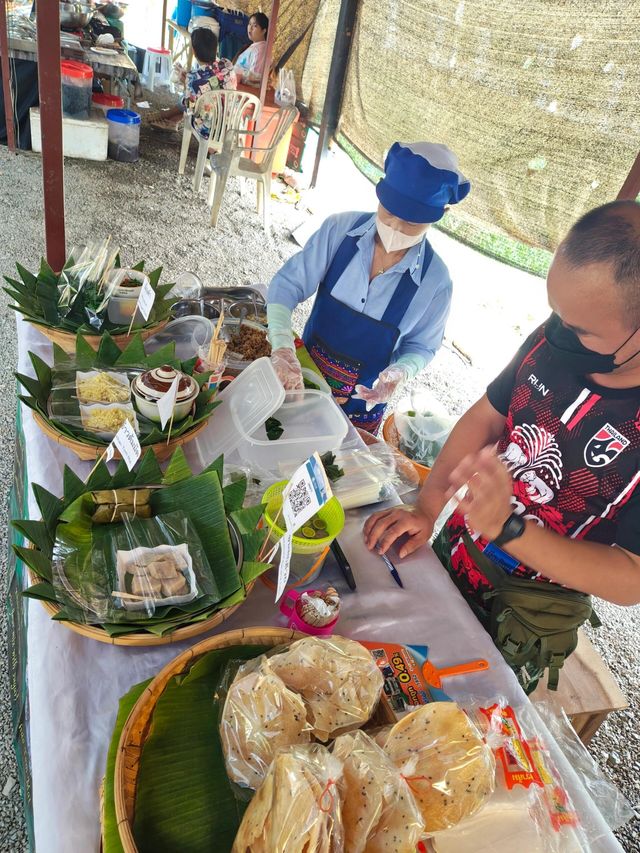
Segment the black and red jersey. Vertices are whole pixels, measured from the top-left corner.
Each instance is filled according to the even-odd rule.
[[[542,325],[525,342],[509,365],[488,387],[487,395],[494,408],[506,416],[505,431],[499,443],[499,452],[512,474],[514,511],[561,535],[610,545],[614,544],[640,555],[640,388],[622,389],[605,388],[568,372],[547,344]],[[452,550],[452,566],[462,585],[474,597],[490,585],[472,561],[462,541],[462,534],[466,529],[464,517],[455,512],[446,523]],[[550,580],[519,564],[513,576]],[[481,549],[488,543],[468,530]]]

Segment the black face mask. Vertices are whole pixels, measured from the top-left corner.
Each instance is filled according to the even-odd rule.
[[[586,348],[581,342],[575,332],[563,325],[558,315],[553,312],[545,326],[545,338],[554,355],[558,358],[567,369],[578,375],[610,373],[635,358],[640,352],[638,351],[621,363],[616,363],[614,358],[617,354],[636,333],[638,328],[611,354],[601,354]]]

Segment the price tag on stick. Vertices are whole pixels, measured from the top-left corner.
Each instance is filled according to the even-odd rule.
[[[131,334],[131,332],[135,318],[138,313],[142,316],[145,322],[148,320],[155,300],[155,292],[149,282],[145,281],[142,286],[137,301],[135,310],[132,316],[128,334]]]
[[[114,437],[112,444],[118,449],[130,472],[141,455],[141,447],[137,436],[134,429],[127,419],[123,424]]]
[[[173,417],[175,405],[177,397],[180,378],[180,373],[174,379],[170,387],[164,395],[159,398],[157,402],[161,425],[163,429],[166,425]]]
[[[286,524],[287,532],[279,541],[281,557],[279,565],[276,596],[277,602],[284,591],[289,578],[292,549],[292,539],[294,532],[315,515],[317,511],[329,501],[332,496],[330,484],[318,453],[316,453],[296,470],[283,492],[283,503],[281,512]]]

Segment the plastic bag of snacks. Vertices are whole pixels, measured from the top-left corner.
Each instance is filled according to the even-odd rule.
[[[603,817],[612,830],[617,830],[635,817],[633,807],[624,796],[606,776],[593,759],[580,739],[563,711],[561,715],[547,703],[536,701],[536,709],[558,745],[594,801]]]
[[[496,754],[496,787],[482,809],[446,830],[434,833],[431,840],[435,853],[508,853],[514,850],[525,850],[529,853],[586,853],[591,850],[588,835],[581,823],[570,797],[544,744],[540,725],[534,722],[535,713],[530,714],[528,729],[537,733],[533,736],[525,736],[519,716],[504,702],[475,710],[477,721],[485,727],[487,737]]]
[[[308,746],[299,746],[277,753],[264,781],[254,796],[245,812],[232,849],[232,853],[337,853],[344,849],[340,802],[337,787],[342,771],[341,762],[323,746],[315,744]]]
[[[67,612],[75,621],[94,624],[124,622],[154,615],[159,607],[185,605],[204,595],[217,595],[217,588],[199,538],[189,519],[181,511],[148,518],[123,515],[120,523],[111,525],[93,521],[99,505],[90,494],[86,494],[69,507],[57,529],[52,562],[54,587]]]
[[[141,432],[132,400],[131,383],[143,371],[136,369],[97,369],[83,370],[74,365],[52,370],[51,391],[48,402],[48,413],[51,419],[80,431],[88,433],[109,442],[127,419],[137,433]]]
[[[340,794],[345,846],[346,853],[381,853],[385,851],[396,853],[414,853],[417,844],[425,831],[421,812],[407,783],[382,749],[363,730],[338,736],[333,745],[333,754],[343,762],[343,771],[338,787]]]
[[[410,458],[426,466],[432,467],[458,418],[450,415],[440,403],[424,391],[414,391],[409,399],[401,402],[394,418],[399,438],[399,449]]]
[[[227,666],[217,695],[225,697],[220,722],[220,735],[227,773],[231,781],[242,787],[257,789],[263,781],[277,751],[290,746],[310,743],[312,726],[308,723],[306,708],[300,696],[288,689],[282,680],[270,670],[267,659],[263,657],[238,667],[232,664]]]
[[[302,696],[308,709],[314,736],[321,741],[361,726],[370,719],[379,701],[383,686],[383,677],[367,649],[357,642],[337,636],[326,638],[309,637],[296,641],[286,651],[269,657],[269,666],[274,673],[279,676],[288,688]]]
[[[468,715],[455,702],[436,702],[422,706],[400,719],[391,729],[384,745],[384,751],[399,770],[408,784],[421,811],[427,834],[454,826],[467,817],[479,811],[495,788],[495,761],[493,753]]]
[[[103,240],[90,243],[85,246],[74,248],[60,275],[58,283],[58,310],[61,317],[66,317],[76,309],[77,319],[83,321],[96,330],[100,330],[104,321],[104,314],[110,297],[115,289],[115,284],[108,281],[110,271],[114,268],[119,251],[118,247],[112,244],[110,236]]]

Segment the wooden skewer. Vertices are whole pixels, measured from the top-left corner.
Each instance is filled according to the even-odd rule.
[[[271,525],[267,524],[268,529],[267,534],[259,553],[257,559],[258,562],[260,562],[263,556],[269,540],[272,530],[276,525],[282,514],[282,504],[279,510]]]
[[[107,448],[98,459],[84,482],[86,484],[99,465],[104,459],[106,457],[108,450],[108,446]]]

